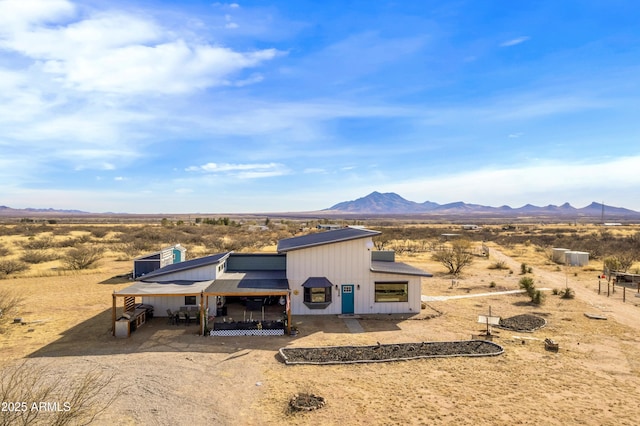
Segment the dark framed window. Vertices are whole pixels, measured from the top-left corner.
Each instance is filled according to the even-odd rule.
[[[375,282],[375,302],[379,303],[394,302],[408,302],[408,282]]]
[[[185,296],[185,305],[197,305],[197,297],[195,296]]]
[[[311,309],[322,309],[326,308],[330,304],[332,300],[331,287],[320,287],[318,288],[304,288],[304,304]]]

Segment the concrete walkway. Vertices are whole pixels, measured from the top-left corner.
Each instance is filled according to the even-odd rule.
[[[507,291],[493,292],[473,294],[450,296],[431,296],[421,295],[421,301],[426,302],[443,301],[457,299],[491,296],[509,294],[524,293],[526,290],[511,290]],[[552,290],[549,288],[541,288],[537,290],[546,291]]]
[[[364,333],[364,330],[359,322],[356,318],[343,318],[344,322],[348,329],[351,333]]]

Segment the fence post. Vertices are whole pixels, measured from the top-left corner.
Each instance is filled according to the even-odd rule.
[[[598,285],[598,293],[600,296],[601,292],[601,281],[599,278]]]
[[[623,302],[626,302],[626,286],[624,286],[623,289]]]
[[[610,295],[610,284],[611,283],[607,282],[607,297],[611,296]]]

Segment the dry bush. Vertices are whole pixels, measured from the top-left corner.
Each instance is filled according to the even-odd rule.
[[[11,250],[3,245],[4,244],[0,244],[0,256],[8,256],[11,252]]]
[[[0,278],[15,273],[24,271],[29,269],[29,266],[23,262],[14,260],[4,260],[0,262]]]
[[[4,289],[0,291],[0,333],[4,331],[4,326],[8,321],[12,313],[16,311],[18,306],[23,302],[23,298]]]
[[[473,255],[470,249],[471,243],[467,240],[459,239],[451,242],[451,246],[450,249],[445,250],[433,253],[432,259],[440,263],[447,268],[449,273],[453,275],[459,275],[463,269],[473,263]]]
[[[103,247],[87,245],[73,248],[67,252],[67,254],[62,258],[63,262],[67,269],[76,270],[81,270],[95,267],[97,263],[101,258],[104,251]]]
[[[53,253],[45,249],[30,249],[24,251],[20,258],[21,261],[32,264],[37,264],[47,262],[55,259],[57,257]]]
[[[113,374],[105,375],[97,369],[92,370],[79,377],[71,378],[50,373],[58,370],[31,366],[26,361],[16,366],[5,368],[0,375],[0,400],[13,406],[8,406],[0,412],[0,426],[41,424],[54,425],[87,425],[91,423],[112,404],[120,393],[119,389],[114,391],[110,397],[106,391],[114,378]]]
[[[26,250],[43,250],[51,248],[55,246],[55,244],[52,237],[48,236],[37,238],[30,237],[27,241],[22,243],[22,247]]]

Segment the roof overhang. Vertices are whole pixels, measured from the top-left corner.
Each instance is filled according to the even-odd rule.
[[[326,288],[331,287],[334,285],[325,277],[309,277],[302,285],[302,287],[309,288]]]

